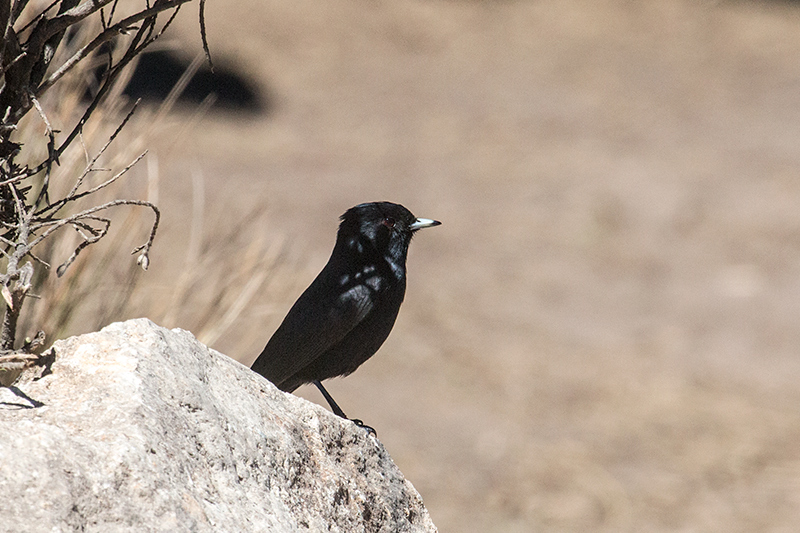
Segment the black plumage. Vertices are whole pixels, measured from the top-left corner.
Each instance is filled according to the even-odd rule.
[[[322,380],[352,373],[378,350],[390,333],[404,298],[406,286],[406,258],[411,237],[419,229],[439,225],[439,221],[417,218],[403,206],[386,201],[356,205],[342,215],[335,246],[327,264],[311,284],[298,299],[252,366],[252,370],[264,376],[284,391],[291,392],[304,383],[313,383],[318,386],[337,414],[346,417],[321,384]]]

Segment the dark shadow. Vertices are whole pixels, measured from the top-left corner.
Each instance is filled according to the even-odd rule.
[[[269,105],[263,89],[258,88],[254,82],[228,64],[224,59],[214,58],[214,73],[206,62],[202,65],[191,79],[178,100],[179,104],[197,105],[213,94],[216,99],[211,109],[230,111],[239,111],[262,114],[268,111]],[[190,65],[190,61],[168,50],[162,50],[142,54],[124,93],[134,99],[142,98],[143,101],[162,102],[170,92]]]
[[[216,111],[255,114],[266,114],[271,108],[270,100],[265,89],[239,71],[223,58],[214,57],[214,69],[213,73],[207,62],[203,63],[192,77],[177,101],[177,106],[197,106],[209,96],[213,96],[212,112]],[[192,63],[177,52],[166,50],[142,53],[123,93],[135,100],[141,98],[143,102],[157,105],[163,102]],[[106,67],[99,67],[95,72],[96,79],[101,81]],[[84,97],[91,100],[94,91],[89,90]],[[105,52],[102,46],[98,53],[98,57],[102,57]]]
[[[41,354],[37,362],[37,366],[41,367],[42,369],[41,373],[37,377],[33,378],[33,381],[37,381],[48,375],[52,374],[52,366],[55,361],[56,356],[54,347],[49,349],[49,350]]]
[[[43,407],[45,404],[31,398],[21,390],[15,386],[11,386],[6,388],[14,393],[18,397],[28,402],[28,404],[9,402],[0,402],[0,406],[21,409],[29,409]]]

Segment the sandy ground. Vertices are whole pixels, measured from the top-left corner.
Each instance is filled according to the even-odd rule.
[[[378,355],[353,375],[328,387],[346,411],[374,426],[399,466],[421,492],[440,531],[795,531],[800,517],[800,178],[800,7],[788,2],[607,1],[475,2],[336,0],[330,2],[251,0],[207,3],[210,47],[217,58],[251,76],[270,98],[271,111],[263,116],[210,115],[159,159],[165,220],[151,275],[162,276],[182,260],[192,171],[204,175],[209,226],[242,221],[259,204],[267,211],[243,231],[284,241],[296,278],[253,302],[215,347],[246,363],[251,362],[303,288],[328,259],[340,213],[356,203],[384,199],[403,203],[419,216],[440,219],[443,226],[419,234],[410,248],[408,297],[393,333]],[[200,49],[194,15],[184,15],[174,36],[190,56]],[[298,392],[320,402],[313,389]]]

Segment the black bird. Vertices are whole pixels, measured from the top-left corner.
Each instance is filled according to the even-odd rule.
[[[343,418],[348,418],[320,382],[332,377],[349,375],[376,352],[388,336],[393,326],[405,294],[407,250],[416,230],[439,225],[438,221],[416,217],[402,205],[386,202],[362,203],[346,211],[342,216],[335,246],[327,264],[311,284],[298,299],[252,366],[252,370],[266,377],[283,391],[291,392],[304,383],[313,383],[325,397],[335,414]],[[353,421],[371,431],[359,421]]]

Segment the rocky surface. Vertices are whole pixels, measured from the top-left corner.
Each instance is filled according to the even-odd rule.
[[[284,393],[237,362],[200,344],[188,331],[162,329],[145,318],[111,325],[98,332],[55,342],[56,361],[42,378],[24,378],[15,387],[0,389],[0,526],[3,531],[196,531],[436,531],[418,493],[397,468],[380,442],[359,428],[302,399]]]

